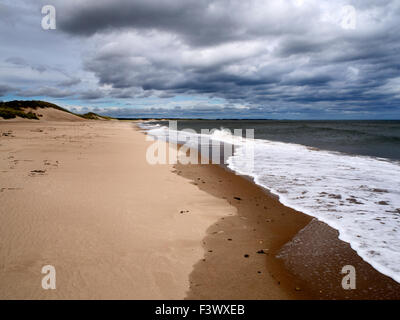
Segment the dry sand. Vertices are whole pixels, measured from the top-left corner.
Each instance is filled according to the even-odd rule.
[[[4,121],[0,123],[0,204],[0,299],[80,298],[179,299],[184,298],[189,287],[189,275],[194,264],[204,256],[201,242],[209,225],[226,215],[235,213],[235,209],[222,200],[200,191],[185,179],[171,172],[173,168],[169,165],[150,166],[145,160],[145,151],[150,142],[145,142],[145,136],[132,128],[132,123],[87,121],[75,122]],[[57,290],[43,290],[41,286],[41,267],[48,264],[56,267],[57,281]],[[190,213],[181,214],[182,209]]]

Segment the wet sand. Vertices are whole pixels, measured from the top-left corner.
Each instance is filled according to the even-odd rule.
[[[196,264],[191,276],[191,289],[187,298],[202,299],[231,299],[271,299],[275,298],[269,288],[280,287],[284,289],[290,299],[400,299],[400,284],[377,271],[359,257],[349,244],[338,239],[338,232],[324,223],[302,213],[283,206],[274,195],[256,185],[247,178],[236,174],[217,165],[177,165],[177,173],[188,178],[202,190],[226,200],[237,209],[237,215],[221,219],[207,230],[207,235],[204,239],[205,259]],[[344,290],[342,286],[342,268],[347,265],[355,266],[356,276],[356,290]],[[213,280],[204,282],[207,276]],[[265,247],[267,254],[261,252]],[[248,253],[248,258],[243,257]]]
[[[222,217],[219,221],[208,228],[206,236],[203,240],[205,254],[203,259],[196,264],[190,276],[191,286],[187,299],[308,299],[314,297],[304,287],[302,282],[297,279],[284,269],[282,263],[274,257],[279,249],[293,237],[298,231],[309,223],[310,218],[280,204],[277,199],[266,195],[264,191],[246,179],[225,170],[217,165],[185,165],[179,164],[175,166],[178,174],[191,180],[198,188],[226,201],[230,205],[236,208],[236,213],[226,217]]]

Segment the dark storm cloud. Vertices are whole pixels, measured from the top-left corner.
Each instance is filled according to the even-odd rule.
[[[113,0],[41,0],[40,4],[54,4],[57,10],[57,30],[53,32],[38,31],[36,39],[41,39],[45,33],[50,39],[59,41],[57,48],[66,48],[65,53],[58,51],[58,61],[52,53],[51,41],[38,42],[36,51],[30,47],[29,53],[36,52],[36,60],[18,47],[0,55],[0,61],[5,62],[8,71],[0,70],[0,76],[10,78],[9,86],[18,87],[22,96],[33,96],[39,93],[53,97],[71,97],[91,103],[103,99],[130,101],[137,99],[155,99],[155,104],[161,104],[175,96],[190,96],[193,100],[207,98],[221,100],[220,111],[237,115],[247,111],[254,115],[282,112],[322,113],[326,112],[384,112],[388,110],[399,113],[400,87],[400,2],[393,0],[341,0],[335,1],[309,0],[264,1],[260,0]],[[194,102],[192,108],[186,104],[173,112],[183,114],[185,109],[192,115],[218,111],[200,107]],[[21,11],[13,10],[13,1],[5,0],[4,9],[12,16]],[[25,0],[14,0],[29,13],[35,5]],[[246,106],[250,109],[231,109],[225,104]],[[65,70],[57,73],[56,66],[64,66]],[[7,37],[7,29],[2,28],[0,34]],[[51,50],[43,50],[39,47],[44,43]],[[54,57],[53,65],[47,62],[47,57]],[[354,10],[353,20],[346,15]],[[159,114],[167,110],[151,109]],[[38,17],[31,17],[28,21],[36,21]],[[9,37],[9,42],[17,37]],[[75,68],[69,67],[72,61]]]
[[[7,85],[1,84],[0,85],[0,97],[1,97],[8,93],[13,91],[14,90],[16,89],[14,88],[13,88]]]
[[[90,4],[82,5],[73,5],[62,7],[64,9],[61,13],[59,23],[60,28],[70,33],[89,36],[99,32],[117,28],[159,28],[176,32],[177,31],[182,32],[186,29],[185,33],[191,34],[199,25],[203,25],[202,20],[204,11],[207,7],[210,1],[195,0],[179,1],[130,1],[126,0],[112,1],[99,0],[90,2]]]
[[[107,44],[114,42],[121,45],[103,45],[85,61],[86,70],[94,73],[101,84],[121,89],[134,88],[163,91],[163,95],[170,97],[176,94],[202,94],[223,98],[233,102],[261,105],[266,102],[277,102],[284,101],[301,104],[319,102],[330,102],[346,106],[357,104],[374,106],[378,101],[383,108],[398,100],[390,89],[379,93],[381,86],[390,85],[390,80],[398,77],[399,63],[399,7],[394,1],[374,2],[349,1],[357,9],[358,27],[354,30],[348,30],[330,21],[321,23],[321,16],[338,13],[342,6],[320,8],[313,0],[309,6],[306,1],[296,9],[290,0],[287,5],[280,6],[275,2],[270,6],[258,1],[252,1],[247,4],[237,1],[120,1],[87,1],[85,5],[73,2],[61,7],[64,14],[60,21],[59,27],[67,33],[88,37],[93,35]],[[232,54],[236,50],[243,50],[243,54]],[[139,44],[139,50],[131,48]],[[371,22],[365,19],[370,14]]]
[[[42,65],[34,65],[29,63],[24,59],[20,57],[10,57],[6,59],[5,62],[12,64],[16,66],[24,67],[28,67],[41,73],[45,71],[46,71],[46,67]]]
[[[104,97],[104,93],[99,90],[88,90],[90,91],[82,92],[79,96],[79,98],[85,100],[94,100],[99,99],[103,97]]]
[[[325,46],[327,46],[330,44],[328,42],[324,41],[309,40],[309,39],[302,37],[287,37],[281,44],[279,48],[276,52],[277,56],[288,57],[293,55],[304,54],[314,54],[323,51]]]
[[[62,81],[58,84],[59,86],[64,87],[69,87],[74,86],[80,83],[81,83],[81,79],[77,78],[69,78],[69,79]]]
[[[176,34],[192,45],[199,46],[206,46],[241,39],[249,39],[249,37],[256,37],[285,32],[298,34],[305,30],[305,27],[292,28],[287,24],[283,24],[275,17],[273,12],[265,13],[262,23],[252,23],[252,13],[257,14],[256,10],[242,1],[218,0],[182,0],[119,0],[115,1],[99,0],[90,0],[83,3],[79,1],[71,1],[67,3],[60,1],[54,1],[60,9],[59,27],[69,33],[84,36],[89,36],[99,33],[117,30],[135,29],[140,30],[160,30]],[[289,15],[293,21],[307,25],[307,19],[294,11]],[[248,15],[244,15],[247,9]]]
[[[40,97],[42,96],[56,98],[63,98],[73,96],[73,92],[66,90],[53,87],[49,87],[45,86],[46,87],[41,87],[37,89],[32,89],[22,90],[18,91],[18,95],[22,97]]]

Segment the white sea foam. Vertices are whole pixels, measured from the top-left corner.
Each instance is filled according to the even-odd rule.
[[[351,247],[366,261],[379,271],[400,283],[400,162],[377,158],[351,155],[311,148],[302,145],[253,139],[242,139],[233,136],[222,130],[216,130],[208,137],[212,139],[235,144],[236,148],[233,156],[228,159],[228,167],[237,173],[253,177],[255,182],[278,196],[281,202],[287,206],[315,217],[339,231],[340,239],[350,243]],[[152,135],[160,137],[168,135],[168,127],[157,127],[149,130]],[[246,165],[250,161],[245,145],[250,143],[254,149],[254,165],[250,168]]]

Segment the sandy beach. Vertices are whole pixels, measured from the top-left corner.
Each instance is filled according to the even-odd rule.
[[[212,279],[207,275],[199,282],[190,283],[193,266],[204,259],[203,241],[209,227],[224,217],[237,216],[237,211],[228,201],[201,191],[187,179],[174,173],[172,165],[149,166],[144,155],[150,142],[146,142],[143,134],[135,130],[133,124],[128,122],[101,122],[3,121],[1,125],[1,167],[1,249],[0,298],[5,299],[118,299],[180,299],[193,296],[189,290],[208,283]],[[41,286],[41,267],[48,264],[53,265],[57,273],[57,290],[43,290]],[[265,288],[269,298],[291,298],[290,294],[277,285]],[[227,268],[224,273],[242,277],[229,267],[229,259],[220,254],[221,262]],[[240,290],[240,298],[262,296],[250,287],[244,292]],[[259,276],[255,269],[250,281],[255,281]],[[248,265],[255,254],[251,253],[251,259],[240,258]],[[219,294],[214,291],[208,296],[217,298]],[[264,257],[259,257],[259,269],[261,266]],[[274,281],[261,275],[270,282]]]
[[[13,300],[102,300],[134,300],[131,310],[149,312],[148,318],[173,316],[234,315],[256,318],[256,313],[270,314],[267,299],[278,303],[279,313],[300,310],[281,307],[282,300],[400,300],[400,1],[208,0],[116,0],[54,1],[4,0],[0,2],[0,33],[3,40],[0,61],[0,299],[15,309]]]
[[[185,179],[172,173],[172,166],[151,166],[146,162],[145,151],[148,144],[141,133],[134,130],[131,123],[99,122],[1,122],[1,132],[8,135],[1,137],[1,209],[0,220],[1,249],[0,298],[5,299],[79,298],[168,299],[180,299],[185,297],[189,286],[189,276],[193,265],[204,256],[201,241],[208,226],[222,217],[236,212],[226,202],[199,191]],[[57,273],[57,289],[46,291],[41,288],[41,267],[48,264],[53,265]],[[179,213],[188,210],[187,214]]]
[[[333,256],[358,256],[346,245],[342,246],[336,235],[330,237],[330,248],[338,248],[334,253],[317,245],[315,241],[295,242],[296,246],[290,241],[312,221],[310,217],[281,205],[279,201],[251,182],[216,165],[150,165],[144,156],[150,143],[131,121],[76,121],[72,118],[61,121],[48,120],[16,120],[0,122],[0,190],[0,299],[259,299],[374,298],[375,283],[387,283],[379,286],[380,298],[398,298],[398,284],[367,266],[364,276],[375,275],[373,284],[369,283],[355,296],[340,289],[340,261],[335,260],[310,278],[306,269],[298,272],[305,263],[300,257],[293,262],[294,255],[306,257],[307,250],[329,252]],[[44,265],[52,265],[56,268],[57,290],[42,290],[41,283],[43,276],[41,270]],[[321,260],[314,256],[307,258],[316,271]],[[328,291],[321,289],[328,283]],[[285,258],[276,259],[279,254]]]

